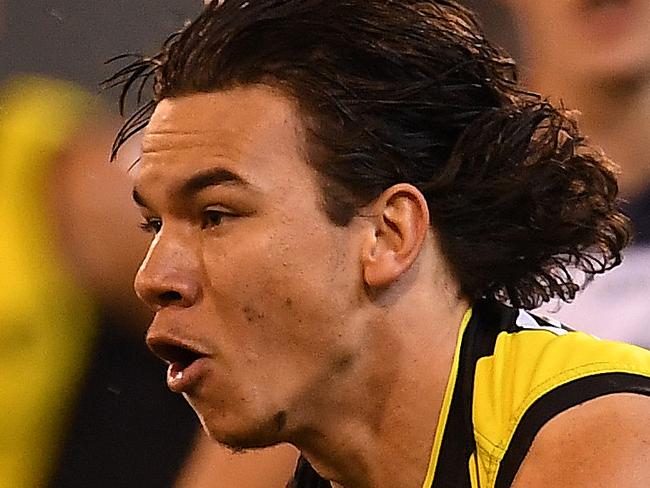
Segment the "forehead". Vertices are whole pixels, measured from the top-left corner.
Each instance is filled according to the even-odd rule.
[[[165,178],[182,177],[210,167],[218,167],[234,173],[243,179],[259,186],[266,184],[276,184],[278,179],[291,175],[293,179],[312,178],[314,171],[308,166],[305,154],[304,132],[297,106],[292,100],[277,90],[263,85],[256,85],[217,92],[195,94],[162,100],[158,105],[145,132],[142,145],[143,155],[137,179],[139,183]]]

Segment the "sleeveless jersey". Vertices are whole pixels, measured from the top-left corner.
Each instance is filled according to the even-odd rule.
[[[510,486],[537,433],[551,419],[565,410],[601,396],[617,393],[634,393],[650,396],[650,351],[632,345],[600,340],[587,334],[571,330],[559,323],[491,301],[482,301],[467,313],[460,328],[454,359],[435,434],[430,462],[422,488],[506,488]],[[330,483],[320,477],[302,457],[289,488],[330,488]]]

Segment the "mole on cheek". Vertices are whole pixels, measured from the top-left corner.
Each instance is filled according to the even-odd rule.
[[[249,306],[246,306],[242,308],[242,313],[243,311],[244,315],[248,322],[252,322],[256,320],[259,320],[264,318],[264,314],[261,312],[257,311],[253,308]]]

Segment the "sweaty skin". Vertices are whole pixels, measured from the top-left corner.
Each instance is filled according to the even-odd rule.
[[[237,105],[222,103],[230,97],[219,95],[162,101],[147,131],[143,145],[143,162],[135,188],[145,206],[144,219],[161,224],[136,280],[136,290],[158,312],[147,337],[151,345],[167,337],[184,342],[211,358],[201,372],[201,380],[185,393],[213,437],[237,447],[267,445],[285,428],[286,409],[296,402],[318,397],[318,386],[335,380],[336,374],[354,359],[359,338],[342,330],[343,317],[350,331],[356,297],[352,287],[360,285],[361,276],[353,255],[347,252],[354,244],[354,235],[330,224],[320,208],[315,174],[303,161],[295,146],[299,128],[287,104],[273,103],[269,106],[259,96],[239,97]],[[213,180],[192,184],[192,178],[219,173]],[[211,110],[195,110],[205,103]],[[168,300],[166,293],[178,294]]]

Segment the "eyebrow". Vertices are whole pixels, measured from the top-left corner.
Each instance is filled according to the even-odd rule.
[[[208,187],[229,184],[234,184],[248,187],[252,185],[242,177],[224,168],[211,168],[195,174],[182,183],[177,193],[183,198],[188,198]],[[142,207],[149,208],[145,199],[138,191],[135,187],[132,192],[132,197],[135,203]]]
[[[191,196],[208,187],[226,184],[234,184],[244,186],[250,186],[250,183],[238,175],[228,170],[221,168],[212,168],[197,173],[184,182],[179,189],[180,195],[185,198]]]

